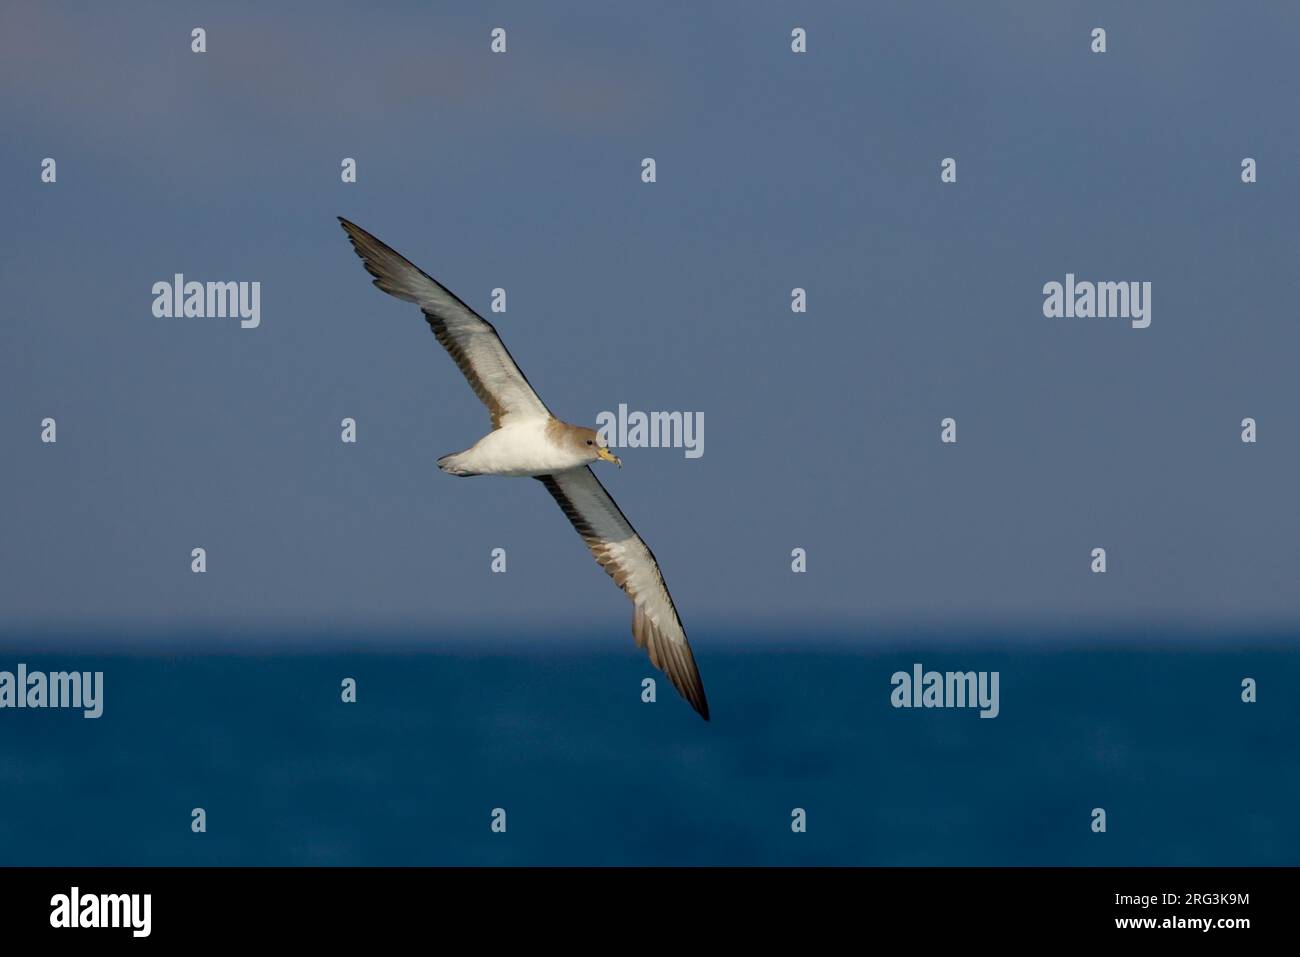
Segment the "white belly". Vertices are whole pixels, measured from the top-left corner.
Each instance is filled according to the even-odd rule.
[[[488,434],[464,452],[448,457],[442,467],[449,471],[462,471],[466,473],[512,476],[532,476],[564,471],[585,464],[587,460],[581,453],[555,445],[546,434],[547,419],[535,419],[507,425]]]

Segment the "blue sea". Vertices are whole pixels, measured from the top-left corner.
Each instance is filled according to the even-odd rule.
[[[1154,647],[1077,646],[1055,651],[966,641],[861,650],[832,640],[818,650],[697,646],[714,716],[707,725],[660,679],[656,703],[641,701],[642,678],[658,675],[633,647],[554,645],[540,636],[535,654],[420,651],[406,645],[324,653],[296,650],[178,653],[178,648],[106,655],[6,651],[0,669],[103,671],[104,714],[93,721],[72,710],[0,710],[0,865],[1300,865],[1300,658],[1284,643],[1233,646],[1166,641]],[[917,664],[940,670],[998,670],[1001,713],[985,720],[975,710],[892,708],[890,676]],[[1258,702],[1241,701],[1242,678],[1258,681]],[[356,679],[356,703],[340,700],[344,678]],[[1092,832],[1093,808],[1106,809],[1106,832]],[[193,808],[206,812],[206,833],[191,831]],[[794,808],[806,812],[806,833],[791,831]],[[495,808],[505,810],[505,833],[490,829]]]

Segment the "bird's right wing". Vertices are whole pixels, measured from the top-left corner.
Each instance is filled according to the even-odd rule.
[[[709,717],[709,709],[702,682],[682,625],[653,553],[637,533],[588,466],[559,473],[538,476],[585,542],[597,561],[634,603],[633,634],[637,645],[646,649],[653,665],[667,674],[679,692],[706,721]]]
[[[340,216],[340,222],[366,269],[375,277],[374,285],[393,296],[419,305],[436,337],[452,357],[476,394],[490,412],[494,430],[511,417],[521,418],[548,417],[549,411],[514,361],[493,326],[443,286],[377,238]]]

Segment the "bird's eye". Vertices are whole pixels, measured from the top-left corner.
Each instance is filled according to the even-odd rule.
[[[590,440],[587,440],[586,443],[586,444],[590,446],[594,443]]]

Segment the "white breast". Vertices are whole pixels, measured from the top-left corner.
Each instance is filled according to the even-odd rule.
[[[546,434],[547,418],[536,418],[511,423],[486,435],[473,446],[456,457],[457,464],[477,473],[512,476],[530,476],[554,473],[577,467],[587,462],[588,458],[581,453],[554,444]]]

